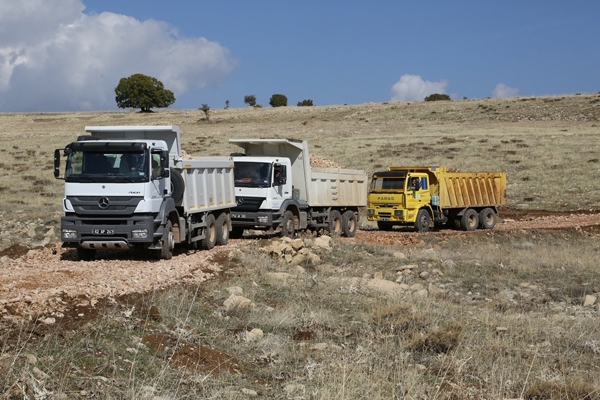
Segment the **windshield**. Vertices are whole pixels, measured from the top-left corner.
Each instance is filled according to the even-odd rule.
[[[379,190],[383,191],[390,190],[403,190],[405,181],[404,177],[374,177],[371,184],[371,190]]]
[[[145,182],[149,180],[149,163],[147,159],[145,151],[135,149],[126,151],[114,149],[84,149],[86,148],[74,149],[67,149],[67,156],[65,176],[65,180],[69,182]]]
[[[270,186],[271,182],[272,163],[250,162],[241,162],[235,161],[234,175],[235,185],[241,187],[261,187]]]

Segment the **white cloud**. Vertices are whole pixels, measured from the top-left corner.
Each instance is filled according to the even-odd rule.
[[[506,85],[502,83],[499,83],[492,92],[492,97],[495,98],[508,98],[515,97],[519,96],[519,91],[517,88],[513,88]]]
[[[421,77],[422,76],[405,74],[406,75],[401,76],[400,80],[392,86],[391,93],[391,101],[423,101],[428,95],[436,93],[445,94],[447,85],[447,81],[443,80],[439,82],[424,81]]]
[[[55,111],[116,109],[114,89],[121,78],[140,73],[155,77],[178,97],[188,91],[222,83],[236,66],[227,49],[216,43],[203,38],[180,38],[172,27],[163,22],[152,20],[140,21],[128,16],[111,13],[88,15],[83,13],[85,7],[80,0],[0,0],[0,111]]]

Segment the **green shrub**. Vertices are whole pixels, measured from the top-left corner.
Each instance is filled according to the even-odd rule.
[[[307,106],[313,106],[313,101],[310,99],[306,99],[299,102],[297,104],[298,107]]]
[[[248,95],[244,96],[244,103],[249,105],[253,107],[256,106],[256,96],[254,95]]]
[[[283,107],[287,106],[287,98],[285,95],[281,94],[273,94],[270,99],[269,104],[273,107]]]
[[[435,93],[425,97],[424,101],[436,101],[451,100],[450,96],[446,94],[441,94]]]

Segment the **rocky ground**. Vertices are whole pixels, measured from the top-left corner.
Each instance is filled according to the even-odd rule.
[[[100,252],[98,260],[91,262],[78,262],[72,249],[61,249],[49,232],[43,241],[36,247],[18,244],[0,251],[0,315],[6,320],[18,320],[35,317],[48,324],[53,324],[67,317],[86,318],[84,309],[92,309],[97,302],[135,293],[145,293],[175,285],[201,282],[211,278],[220,268],[218,262],[213,261],[223,252],[228,252],[237,247],[243,247],[245,240],[232,240],[228,246],[216,248],[210,251],[180,251],[172,260],[166,261],[147,260],[142,255],[129,252]],[[536,211],[523,211],[505,210],[502,214],[502,220],[495,229],[505,231],[549,229],[579,230],[596,233],[600,231],[600,213],[551,213]],[[465,235],[463,231],[443,230],[418,235],[408,229],[385,232],[366,227],[358,231],[353,240],[382,245],[411,245],[420,243],[424,235]]]

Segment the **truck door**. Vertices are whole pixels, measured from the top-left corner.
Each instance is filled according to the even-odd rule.
[[[425,205],[430,203],[431,197],[429,186],[429,182],[427,174],[411,174],[407,180],[408,184],[407,191],[407,209],[418,209]]]

